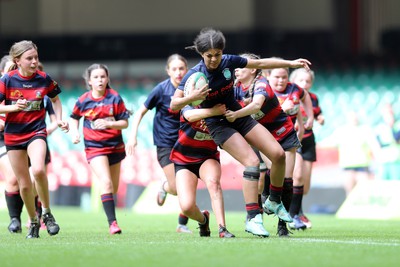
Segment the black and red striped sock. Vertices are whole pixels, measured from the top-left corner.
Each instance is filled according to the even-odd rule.
[[[260,210],[259,205],[258,203],[247,203],[246,206],[247,216],[248,220],[249,220],[253,218],[257,215],[260,214]]]
[[[178,223],[181,225],[187,225],[188,221],[189,218],[183,214],[181,213],[180,212],[178,219]]]
[[[270,197],[269,195],[270,200],[279,203],[281,203],[281,198],[283,190],[283,187],[277,187],[271,184],[270,185]]]

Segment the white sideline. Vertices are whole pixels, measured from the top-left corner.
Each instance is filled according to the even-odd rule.
[[[373,241],[357,240],[340,240],[324,239],[304,238],[292,238],[291,241],[301,242],[316,243],[330,243],[345,244],[349,244],[375,246],[400,246],[400,243],[397,242],[400,240],[393,240],[393,243],[387,242],[381,242],[383,243]]]

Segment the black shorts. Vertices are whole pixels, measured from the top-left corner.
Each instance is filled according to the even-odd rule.
[[[100,154],[93,157],[87,160],[90,165],[90,161],[94,158],[100,156],[107,156],[109,162],[109,166],[111,166],[120,162],[126,157],[126,155],[125,150],[124,152],[118,153],[104,154],[100,155]]]
[[[311,136],[304,138],[303,139],[301,145],[302,143],[301,153],[303,160],[314,162],[317,160],[316,153],[316,146],[315,137],[313,133]]]
[[[170,160],[170,156],[172,149],[171,147],[157,147],[157,159],[161,167],[163,168],[168,165],[174,163]]]
[[[302,145],[297,136],[296,131],[292,130],[287,136],[281,140],[279,142],[284,151],[288,151],[294,148],[298,149],[302,147]]]
[[[185,165],[174,164],[175,170],[175,175],[180,170],[188,170],[194,174],[196,175],[196,177],[200,178],[200,176],[199,172],[200,168],[203,163],[202,161],[202,163],[198,163]]]
[[[13,146],[6,146],[6,149],[7,151],[12,150],[27,150],[28,145],[33,141],[37,139],[41,139],[45,141],[46,143],[46,148],[45,163],[46,165],[50,163],[51,161],[51,155],[48,147],[47,138],[46,138],[42,136],[36,136],[38,137],[34,137],[24,144]],[[29,157],[28,159],[28,164],[30,168],[31,164]]]
[[[368,166],[364,167],[347,167],[343,168],[343,170],[350,171],[361,172],[370,173],[370,170]]]
[[[223,143],[227,141],[234,133],[239,132],[243,136],[244,136],[259,123],[253,119],[249,116],[245,116],[247,117],[240,118],[231,123],[226,120],[227,119],[222,119],[218,122],[213,122],[206,125],[215,143],[219,146],[223,145]]]
[[[179,170],[183,170],[184,169],[188,170],[194,174],[199,178],[200,178],[200,176],[199,172],[201,167],[204,162],[210,159],[212,159],[216,161],[220,164],[220,162],[219,158],[209,157],[200,162],[191,164],[185,164],[187,165],[174,163],[175,173],[176,174]]]

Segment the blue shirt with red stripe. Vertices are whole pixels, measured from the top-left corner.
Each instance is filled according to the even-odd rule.
[[[209,93],[208,97],[199,105],[203,108],[210,108],[218,104],[225,104],[228,109],[234,111],[239,109],[242,107],[235,98],[234,93],[234,81],[235,77],[234,73],[236,68],[244,68],[247,64],[247,59],[239,56],[234,55],[224,54],[222,57],[221,62],[217,69],[210,71],[207,69],[203,59],[198,64],[188,71],[178,87],[178,89],[183,90],[186,82],[190,75],[196,72],[201,72],[206,75],[210,89],[212,89]],[[204,119],[207,123],[212,122],[219,121],[222,119],[226,119],[222,116],[217,116]]]
[[[123,153],[125,149],[121,130],[117,129],[94,129],[94,121],[98,119],[102,119],[115,121],[122,120],[127,120],[130,116],[129,112],[126,108],[122,97],[114,90],[110,88],[107,88],[104,95],[100,98],[94,98],[90,90],[79,97],[72,111],[71,118],[78,120],[84,116],[83,131],[86,156],[88,160],[96,156],[117,153]]]
[[[34,137],[40,136],[47,137],[45,118],[44,98],[46,95],[52,98],[56,97],[61,91],[61,90],[57,83],[46,73],[38,70],[32,75],[28,77],[25,77],[20,74],[18,70],[13,70],[3,75],[0,80],[0,102],[5,101],[5,105],[14,105],[18,99],[26,99],[28,102],[28,106],[23,110],[16,112],[11,112],[6,115],[4,134],[5,144],[8,146],[13,146],[25,144]]]
[[[294,131],[294,127],[292,122],[290,118],[282,109],[278,99],[265,77],[258,77],[254,84],[254,89],[251,97],[249,91],[244,88],[240,82],[237,85],[235,89],[235,95],[238,100],[242,102],[244,98],[254,97],[256,95],[261,95],[265,97],[265,99],[258,113],[252,115],[252,117],[269,130],[276,140],[279,141],[286,137],[290,132]]]
[[[172,148],[178,138],[179,120],[179,111],[172,111],[170,107],[171,98],[174,94],[176,89],[169,78],[160,83],[156,85],[149,95],[144,103],[145,107],[150,110],[156,108],[155,115],[153,121],[153,141],[155,146],[159,147],[163,147]]]
[[[194,122],[189,122],[181,115],[180,120],[179,136],[171,152],[170,157],[171,161],[176,164],[183,165],[187,165],[192,164],[201,163],[210,158],[218,160],[220,154],[215,143],[212,138],[208,131],[203,129],[201,125],[201,120]],[[182,109],[182,114],[187,110],[194,108],[189,105]]]

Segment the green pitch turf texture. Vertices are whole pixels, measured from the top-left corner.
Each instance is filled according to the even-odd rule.
[[[281,267],[286,266],[296,267],[303,266],[383,266],[400,266],[400,221],[337,220],[333,215],[309,215],[314,227],[305,231],[295,231],[291,238],[279,238],[276,234],[277,219],[271,216],[264,216],[264,223],[271,234],[270,238],[260,238],[244,232],[244,223],[245,213],[227,213],[227,224],[229,230],[237,236],[233,239],[219,239],[214,216],[211,212],[211,238],[205,238],[198,235],[197,223],[190,221],[189,226],[194,234],[179,234],[175,232],[178,214],[168,215],[150,215],[136,214],[128,210],[118,210],[117,215],[123,234],[113,236],[109,235],[104,212],[83,212],[78,209],[61,207],[53,207],[54,214],[61,227],[60,234],[50,237],[45,230],[40,230],[40,239],[26,240],[26,215],[24,211],[22,234],[10,234],[7,230],[9,220],[6,210],[0,210],[0,267],[17,267],[52,266],[56,267],[69,266],[101,267],[130,266],[184,266],[189,267],[200,266],[237,267],[246,266],[250,267],[273,266]]]

